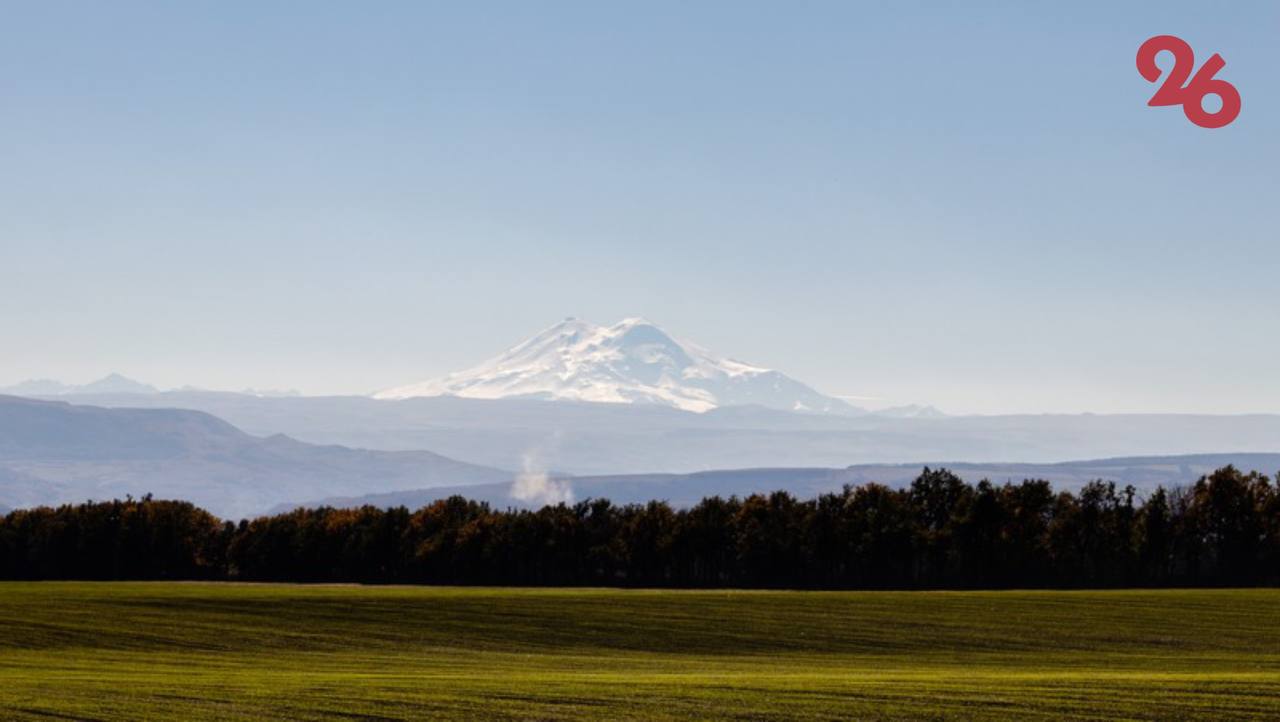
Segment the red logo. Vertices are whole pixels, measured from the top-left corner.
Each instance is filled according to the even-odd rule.
[[[1236,88],[1228,82],[1214,77],[1225,65],[1225,60],[1216,52],[1187,83],[1195,64],[1193,49],[1184,41],[1173,35],[1160,35],[1147,40],[1138,50],[1136,62],[1139,72],[1149,82],[1156,82],[1162,73],[1154,60],[1161,51],[1171,51],[1175,62],[1161,86],[1148,102],[1149,106],[1182,105],[1186,116],[1192,123],[1205,128],[1221,128],[1235,120],[1241,109],[1241,97]],[[1216,95],[1221,99],[1222,107],[1213,113],[1206,112],[1201,104],[1207,95]]]

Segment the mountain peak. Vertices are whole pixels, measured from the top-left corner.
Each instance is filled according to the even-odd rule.
[[[756,405],[791,411],[850,413],[858,410],[842,401],[824,395],[776,371],[723,358],[694,345],[679,341],[647,319],[633,316],[606,327],[569,317],[476,367],[417,384],[390,389],[374,394],[378,399],[401,399],[426,396],[455,396],[471,398],[530,398],[614,403],[663,405],[701,413],[721,406]]]
[[[84,394],[102,393],[119,394],[128,394],[132,393],[145,394],[159,393],[156,387],[137,381],[113,372],[98,380],[77,388],[71,393]]]
[[[642,317],[637,316],[635,317],[629,317],[622,320],[615,324],[612,329],[625,331],[638,326],[647,326],[656,328],[656,325]]]

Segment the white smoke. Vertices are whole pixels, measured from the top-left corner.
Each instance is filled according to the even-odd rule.
[[[547,472],[539,448],[525,452],[522,458],[522,470],[516,477],[512,485],[511,497],[538,507],[562,503],[571,504],[575,501],[571,482],[566,479],[552,479]]]

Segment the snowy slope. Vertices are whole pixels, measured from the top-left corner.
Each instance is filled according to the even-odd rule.
[[[755,405],[784,410],[826,413],[859,413],[858,409],[838,399],[824,395],[782,373],[719,357],[691,344],[679,342],[648,321],[634,318],[606,327],[570,318],[540,333],[504,353],[473,368],[433,380],[378,392],[374,398],[387,399],[440,396],[492,399],[512,397],[631,404],[658,404],[701,413],[722,406]]]

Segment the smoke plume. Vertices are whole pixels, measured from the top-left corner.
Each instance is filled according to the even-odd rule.
[[[550,477],[543,462],[540,450],[535,449],[525,453],[522,458],[522,470],[516,477],[512,485],[511,497],[534,506],[554,505],[560,503],[571,504],[575,500],[571,482],[565,479],[554,479]]]

